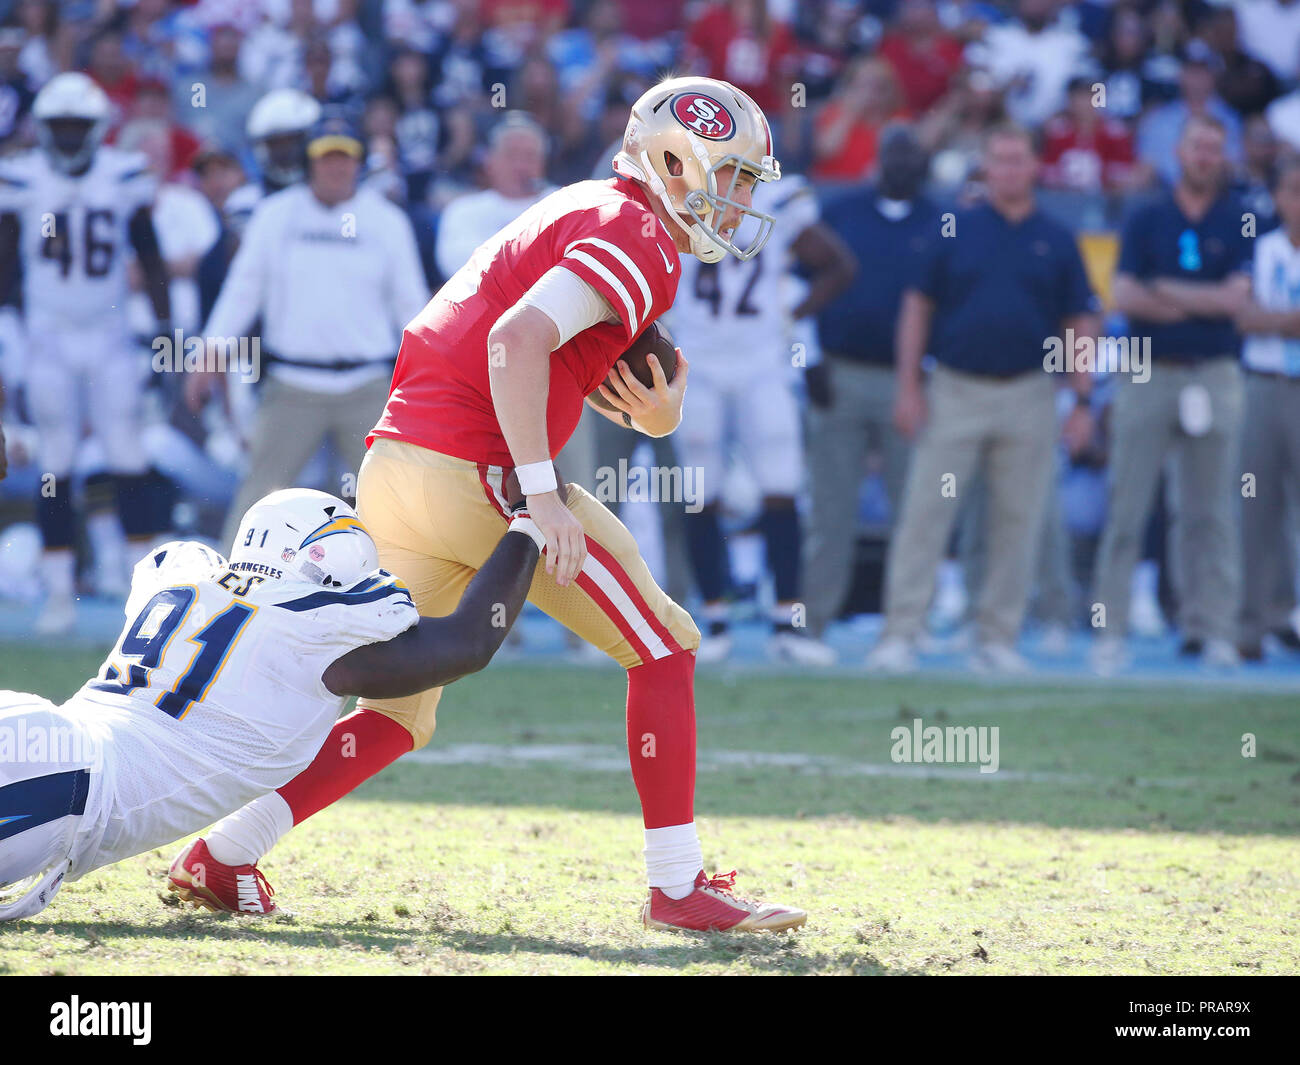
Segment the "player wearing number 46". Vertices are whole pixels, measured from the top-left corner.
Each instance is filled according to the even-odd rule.
[[[147,461],[138,429],[137,411],[147,366],[133,351],[127,317],[129,248],[135,251],[161,335],[170,335],[170,307],[166,270],[152,219],[155,186],[144,156],[100,145],[111,119],[108,97],[87,75],[67,72],[51,79],[36,97],[32,108],[40,148],[0,162],[0,292],[8,289],[12,270],[22,263],[26,342],[25,391],[38,438],[37,464],[54,482],[43,481],[36,508],[45,551],[41,566],[48,599],[36,626],[42,633],[62,633],[74,625],[74,516],[70,481],[83,424],[88,423],[104,449],[108,472],[87,479],[86,499],[115,500],[128,540],[148,541],[155,530],[143,525],[149,509],[133,501],[145,490]],[[93,519],[87,525],[98,550],[107,551],[114,537],[99,535]],[[112,563],[101,557],[100,568],[112,569]],[[118,553],[123,574],[127,563]]]
[[[186,837],[293,779],[317,754],[349,695],[382,698],[409,695],[484,668],[522,608],[538,561],[540,535],[522,505],[515,507],[507,533],[469,585],[455,612],[443,618],[420,618],[406,585],[379,567],[375,543],[350,506],[322,492],[292,488],[266,496],[246,512],[229,561],[198,542],[177,542],[152,550],[135,566],[123,633],[97,675],[61,707],[30,694],[0,690],[0,921],[28,917],[45,908],[62,884],[103,866]],[[208,843],[197,841],[171,871],[170,887],[183,898],[212,907],[262,912],[273,907],[257,870],[232,868],[208,856]]]

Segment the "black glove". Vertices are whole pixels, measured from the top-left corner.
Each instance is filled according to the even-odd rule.
[[[823,361],[807,367],[805,371],[805,387],[809,401],[813,406],[824,410],[830,408],[832,401],[832,396],[830,374],[828,363]]]

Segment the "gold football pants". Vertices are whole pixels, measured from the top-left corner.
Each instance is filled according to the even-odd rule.
[[[510,470],[448,456],[418,446],[382,437],[376,438],[360,469],[357,498],[358,513],[376,543],[381,566],[405,582],[421,615],[437,617],[452,614],[470,580],[492,552],[508,527],[502,483]],[[631,534],[612,512],[578,484],[568,484],[566,503],[585,528],[588,556],[576,581],[562,589],[539,560],[528,600],[627,668],[699,646],[699,633],[688,613],[657,587]],[[417,749],[427,743],[434,732],[441,687],[407,698],[359,703],[401,723],[412,735]]]

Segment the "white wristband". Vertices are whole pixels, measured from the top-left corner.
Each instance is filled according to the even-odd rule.
[[[525,515],[519,515],[512,519],[507,531],[517,531],[530,537],[538,547],[539,551],[544,551],[546,547],[546,539],[539,528],[531,518]]]
[[[545,493],[557,490],[558,483],[552,462],[542,461],[515,467],[515,471],[521,491],[525,496]]]

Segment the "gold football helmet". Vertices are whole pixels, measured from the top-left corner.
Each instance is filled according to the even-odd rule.
[[[645,183],[691,239],[691,252],[702,261],[713,264],[729,253],[744,261],[758,254],[770,236],[775,218],[736,201],[735,193],[742,170],[762,182],[780,179],[780,165],[772,153],[772,134],[763,112],[747,94],[727,82],[703,77],[683,77],[664,80],[646,92],[633,106],[621,148],[613,161],[616,174]],[[743,249],[733,241],[739,227],[725,233],[717,227],[730,207],[758,221],[756,234]],[[726,190],[718,190],[718,172],[729,166],[733,168]]]

